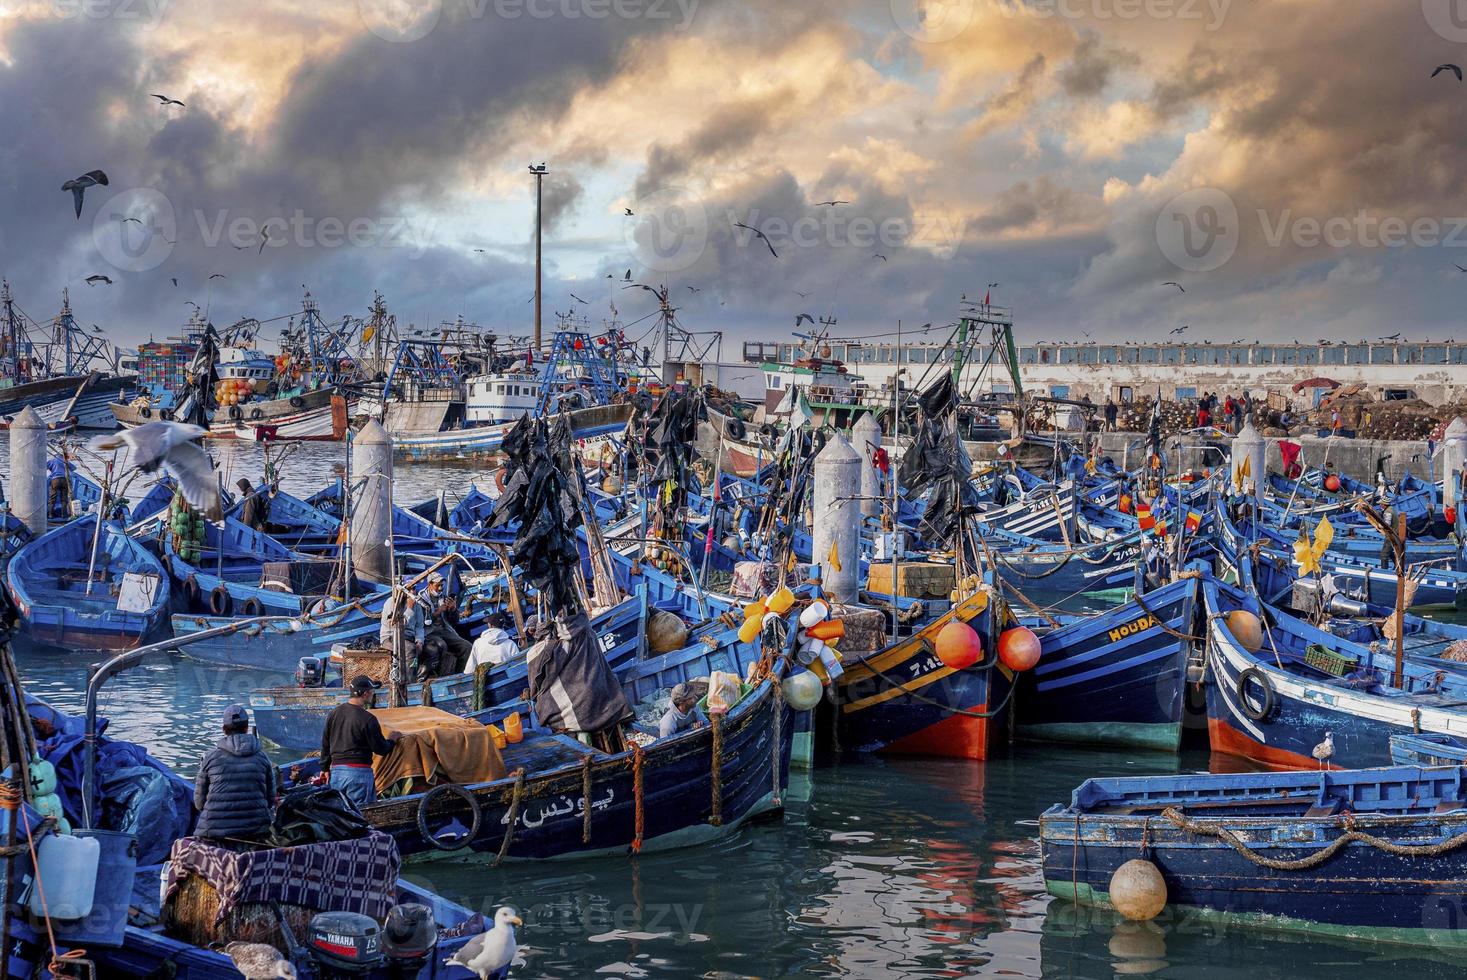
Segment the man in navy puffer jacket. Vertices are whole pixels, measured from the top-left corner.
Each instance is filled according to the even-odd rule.
[[[275,770],[256,737],[248,732],[248,715],[241,705],[231,705],[224,713],[222,738],[203,760],[195,784],[194,803],[200,813],[194,836],[219,839],[262,840],[270,830],[277,787]]]

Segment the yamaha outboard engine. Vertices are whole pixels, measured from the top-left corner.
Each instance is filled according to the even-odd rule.
[[[380,930],[376,921],[365,915],[343,912],[326,912],[314,916],[309,925],[306,946],[319,978],[344,978],[365,976],[382,967],[385,961],[382,950]]]
[[[401,978],[415,978],[433,958],[438,945],[438,931],[431,909],[423,904],[409,903],[395,906],[389,911],[382,930],[381,946],[388,965],[389,975]]]
[[[295,674],[296,685],[303,688],[323,686],[325,679],[325,663],[323,658],[315,656],[307,656],[299,659]]]

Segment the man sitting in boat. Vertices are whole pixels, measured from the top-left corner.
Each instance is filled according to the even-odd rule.
[[[334,708],[327,717],[321,744],[321,772],[327,775],[329,785],[339,790],[359,810],[376,802],[377,797],[372,763],[374,755],[388,755],[395,746],[397,740],[384,737],[380,723],[370,711],[375,699],[375,685],[366,675],[357,675],[350,683],[350,699]]]
[[[241,496],[242,504],[239,516],[240,523],[257,531],[268,534],[277,534],[289,530],[283,526],[272,524],[268,519],[270,510],[269,495],[269,487],[263,483],[258,490],[254,489],[247,478],[240,478],[236,484]]]
[[[424,598],[425,637],[419,672],[421,678],[445,676],[462,672],[462,666],[471,655],[471,646],[457,630],[458,609],[457,600],[446,592],[446,579],[441,573],[435,572],[429,576]]]
[[[389,650],[397,650],[399,635],[404,658],[410,663],[419,658],[426,636],[425,618],[422,598],[409,590],[395,590],[384,603],[379,626],[379,644]]]
[[[697,707],[697,700],[688,684],[679,682],[671,691],[671,705],[660,721],[659,728],[659,737],[666,738],[684,731],[700,728],[707,724],[707,719]]]
[[[204,758],[195,781],[194,804],[200,814],[194,833],[198,837],[237,840],[262,840],[270,829],[278,785],[275,768],[263,750],[257,737],[249,732],[249,720],[245,708],[237,704],[225,709],[222,724],[223,736]]]
[[[509,632],[512,622],[507,614],[500,612],[488,618],[485,629],[474,642],[464,673],[473,674],[481,667],[494,668],[521,658],[524,654]]]

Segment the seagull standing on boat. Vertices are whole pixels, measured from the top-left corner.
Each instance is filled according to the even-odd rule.
[[[88,445],[94,452],[108,452],[126,447],[130,450],[133,467],[146,473],[153,473],[161,468],[174,478],[188,503],[210,520],[220,520],[221,512],[218,481],[208,456],[197,442],[205,433],[204,429],[195,425],[170,421],[154,421],[118,433],[95,437]]]
[[[1334,753],[1334,742],[1332,732],[1326,730],[1324,740],[1312,749],[1312,755],[1319,763],[1319,768],[1323,770]]]
[[[513,926],[523,925],[512,907],[505,906],[497,910],[493,929],[470,940],[451,958],[445,961],[445,965],[454,965],[462,967],[477,975],[482,980],[506,980],[518,949]]]
[[[226,945],[223,950],[246,980],[297,980],[297,970],[282,953],[273,947],[262,943],[231,942]]]

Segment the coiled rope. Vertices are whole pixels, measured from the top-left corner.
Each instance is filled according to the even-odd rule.
[[[1254,851],[1232,831],[1221,827],[1214,827],[1189,819],[1174,807],[1163,809],[1162,816],[1177,827],[1197,835],[1211,837],[1221,840],[1255,865],[1273,870],[1287,871],[1308,870],[1322,864],[1347,845],[1358,842],[1367,844],[1383,852],[1394,856],[1410,858],[1439,856],[1467,845],[1467,831],[1435,844],[1421,845],[1401,844],[1355,830],[1353,816],[1347,814],[1343,819],[1344,833],[1311,856],[1294,860],[1269,858]]]

